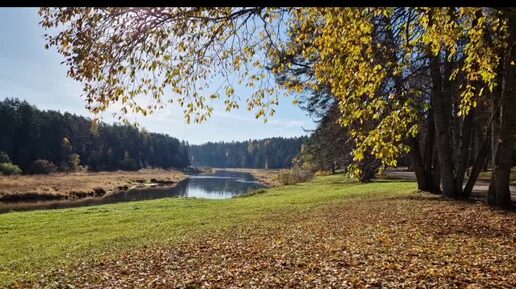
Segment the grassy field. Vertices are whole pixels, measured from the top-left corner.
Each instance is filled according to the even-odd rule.
[[[514,286],[515,244],[516,220],[513,213],[493,211],[482,204],[444,201],[435,196],[415,192],[415,184],[411,182],[383,181],[363,185],[352,182],[340,175],[315,178],[313,182],[269,189],[266,193],[226,200],[166,199],[60,210],[11,213],[0,215],[0,287],[10,284],[14,288],[63,288],[70,284],[78,288],[119,288],[123,285],[129,288],[169,288],[254,287],[275,288],[279,286],[341,288],[379,284],[387,288],[402,283],[409,287],[418,282],[438,287],[451,281],[459,287],[466,284],[482,286],[492,284],[509,287]]]
[[[95,195],[99,190],[103,194],[120,189],[124,190],[130,187],[146,182],[151,182],[151,179],[164,182],[172,182],[177,183],[185,178],[184,174],[178,171],[155,169],[147,169],[133,172],[92,172],[58,173],[47,175],[32,175],[4,176],[0,175],[0,201],[7,200],[55,199],[72,198],[77,198]]]

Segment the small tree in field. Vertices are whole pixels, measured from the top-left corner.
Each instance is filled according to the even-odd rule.
[[[71,171],[75,171],[79,168],[80,162],[80,155],[76,153],[72,153],[68,158],[68,162],[69,168]]]

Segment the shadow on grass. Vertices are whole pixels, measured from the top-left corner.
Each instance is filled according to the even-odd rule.
[[[368,200],[368,202],[374,202],[381,203],[386,201],[395,203],[410,200],[404,206],[399,208],[396,214],[403,216],[406,214],[410,216],[410,220],[398,223],[393,219],[395,226],[406,224],[410,227],[415,227],[424,228],[424,233],[434,236],[436,238],[456,238],[453,236],[462,236],[475,239],[484,238],[506,238],[514,233],[513,219],[516,213],[515,209],[509,210],[489,207],[485,202],[476,200],[458,200],[445,197],[438,195],[432,195],[428,193],[417,193],[412,195],[387,197],[383,199]],[[500,227],[500,222],[506,224]]]
[[[333,185],[342,185],[357,184],[361,184],[360,182],[351,180],[339,180],[337,181],[336,181],[328,182]]]
[[[381,177],[383,178],[379,178],[372,180],[372,182],[381,183],[397,183],[401,182],[406,183],[415,183],[415,181],[414,180],[397,178],[391,177]]]
[[[384,184],[391,183],[415,183],[415,181],[408,179],[391,178],[389,177],[385,178],[381,177],[383,178],[378,178],[374,179],[369,182],[362,183],[360,181],[349,178],[332,181],[328,182],[329,184],[338,185],[351,185],[349,184],[357,185],[361,185],[377,183],[386,183]]]
[[[267,193],[267,190],[265,189],[258,189],[256,190],[250,191],[250,192],[235,196],[234,198],[244,198],[248,197],[262,194]]]
[[[485,198],[479,198],[471,197],[466,199],[464,198],[451,198],[441,194],[434,194],[420,191],[413,195],[403,196],[396,196],[388,197],[388,199],[393,200],[409,200],[431,202],[438,202],[450,204],[454,204],[470,206],[475,205],[481,204],[487,206],[487,202]],[[516,213],[516,202],[513,200],[511,208],[506,209],[495,207],[488,207],[499,212]]]

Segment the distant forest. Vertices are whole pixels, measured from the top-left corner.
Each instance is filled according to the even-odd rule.
[[[92,123],[91,119],[73,114],[49,110],[43,111],[28,103],[17,99],[6,99],[0,102],[0,152],[6,153],[12,163],[20,167],[24,173],[31,173],[41,169],[42,163],[46,165],[50,164],[58,170],[69,170],[71,166],[80,164],[93,171],[106,170],[137,170],[144,167],[165,168],[183,168],[189,166],[188,153],[188,144],[165,134],[150,133],[128,125],[110,125],[103,123],[99,124],[97,133],[92,133],[91,128]]]
[[[299,155],[303,143],[306,141],[307,137],[304,136],[300,137],[286,138],[280,137],[270,138],[259,140],[253,140],[238,142],[210,142],[200,145],[191,145],[189,151],[189,156],[191,164],[195,166],[204,166],[226,168],[266,168],[270,169],[291,167],[292,159]]]

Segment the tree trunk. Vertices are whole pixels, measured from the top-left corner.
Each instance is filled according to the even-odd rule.
[[[435,147],[433,150],[432,169],[432,184],[435,189],[436,187],[438,191],[441,192],[440,187],[440,178],[441,180],[440,174],[440,170],[439,159],[436,144]]]
[[[425,172],[425,177],[427,181],[428,191],[435,193],[440,193],[439,178],[436,174],[438,174],[434,166],[434,158],[436,158],[434,155],[435,129],[435,125],[433,117],[433,111],[431,108],[428,113],[426,126],[427,130],[424,141],[424,155],[423,159]],[[437,183],[433,180],[437,177]]]
[[[433,109],[437,142],[438,153],[440,170],[442,190],[445,195],[451,197],[456,197],[456,187],[454,177],[454,166],[451,152],[450,141],[450,136],[449,119],[448,115],[451,111],[451,104],[442,91],[442,77],[440,69],[440,57],[432,55],[430,57],[430,68],[432,83],[431,98],[431,102]]]
[[[487,130],[485,140],[476,157],[469,177],[465,187],[464,186],[463,196],[468,199],[471,194],[472,190],[478,178],[481,171],[488,159],[488,155],[490,135],[490,129]]]
[[[516,139],[516,65],[511,63],[516,61],[516,16],[508,17],[509,31],[509,51],[508,60],[505,64],[505,86],[502,93],[502,98],[500,110],[500,126],[498,136],[498,143],[495,155],[494,170],[494,199],[492,204],[499,207],[507,208],[511,206],[510,183],[510,172],[512,164],[512,152]]]
[[[461,197],[465,197],[463,193],[463,189],[464,177],[466,171],[471,141],[471,137],[472,131],[471,127],[473,124],[473,119],[474,109],[469,114],[464,117],[464,119],[461,130],[460,140],[460,144],[457,162],[456,179],[456,191]]]
[[[423,191],[429,191],[429,181],[426,174],[425,169],[424,163],[420,153],[419,142],[417,138],[410,137],[407,142],[410,148],[409,155],[410,160],[415,172],[416,177],[418,186],[418,190]]]
[[[490,183],[488,191],[487,202],[491,205],[495,205],[495,179],[494,172],[496,153],[498,145],[498,137],[500,125],[500,114],[498,106],[501,100],[502,89],[503,79],[503,65],[504,64],[500,63],[497,68],[497,73],[496,80],[497,85],[495,86],[491,95],[490,112],[492,116],[491,125],[491,141],[490,160],[491,164],[492,172]],[[503,53],[501,57],[503,60]]]

